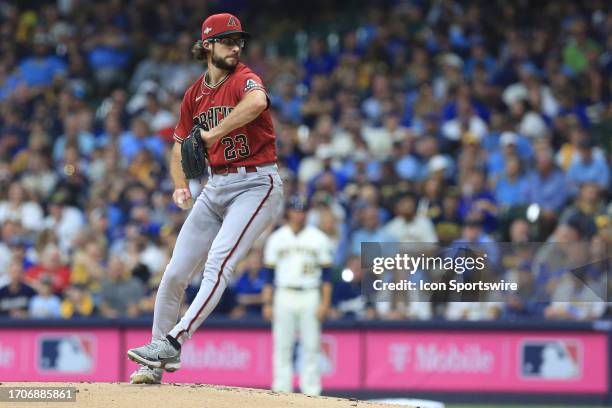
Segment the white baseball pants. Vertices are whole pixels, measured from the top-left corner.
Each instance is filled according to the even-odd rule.
[[[313,289],[298,291],[288,289],[278,288],[274,292],[273,315],[273,379],[272,390],[279,392],[293,392],[293,371],[292,360],[294,340],[298,331],[300,335],[301,353],[301,360],[300,391],[308,395],[320,395],[321,391],[320,356],[321,324],[317,317],[317,311],[320,304],[320,289]]]

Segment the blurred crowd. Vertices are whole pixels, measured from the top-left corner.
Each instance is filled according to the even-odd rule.
[[[198,38],[202,20],[211,12],[234,11],[254,37],[243,51],[243,60],[263,78],[270,96],[286,198],[298,191],[309,198],[308,222],[323,230],[336,246],[332,317],[404,319],[480,319],[526,317],[593,319],[607,315],[605,304],[582,306],[563,301],[563,277],[550,271],[534,273],[532,265],[499,258],[500,276],[521,280],[520,270],[531,270],[535,284],[548,289],[552,303],[533,304],[525,292],[493,308],[489,303],[370,302],[361,295],[361,242],[472,242],[493,246],[501,242],[582,242],[587,246],[585,263],[606,259],[611,242],[612,46],[612,9],[607,1],[469,2],[446,0],[387,1],[372,7],[365,1],[314,3],[309,13],[292,17],[290,6],[267,0],[256,6],[230,1],[222,11],[215,2],[176,0],[171,2],[59,0],[29,3],[0,1],[0,315],[16,317],[151,316],[157,287],[186,214],[172,204],[167,161],[183,91],[203,73],[203,66],[191,57],[190,48]],[[236,317],[260,313],[261,253],[265,235],[242,263],[217,312]],[[584,276],[597,282],[605,281],[609,267],[604,261]],[[200,285],[196,278],[184,299],[188,305]],[[195,193],[201,188],[199,181],[191,184]]]

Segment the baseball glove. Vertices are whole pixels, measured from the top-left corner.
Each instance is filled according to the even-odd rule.
[[[200,135],[200,129],[203,129],[202,125],[196,124],[192,129],[188,137],[184,139],[181,145],[181,163],[184,174],[187,179],[194,179],[202,176],[206,167],[207,149]]]

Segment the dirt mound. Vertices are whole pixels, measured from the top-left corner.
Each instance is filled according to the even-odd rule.
[[[60,402],[48,403],[52,408],[106,408],[117,407],[140,408],[180,408],[184,407],[227,408],[336,408],[388,408],[390,405],[327,397],[311,397],[299,394],[276,393],[271,391],[256,389],[194,384],[133,385],[124,383],[1,383],[0,388],[15,387],[73,387],[77,388],[76,402],[58,403]],[[0,407],[42,407],[48,404],[39,402],[9,402],[2,400]]]

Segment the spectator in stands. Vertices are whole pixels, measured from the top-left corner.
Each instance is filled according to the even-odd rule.
[[[430,219],[426,216],[422,215],[417,212],[417,197],[413,194],[407,193],[397,197],[395,205],[394,218],[384,226],[384,233],[390,237],[395,241],[400,242],[429,243],[437,243],[438,240],[434,226]]]
[[[294,123],[299,123],[301,119],[302,99],[296,93],[296,87],[295,78],[287,74],[279,79],[276,84],[277,90],[271,96],[271,103],[273,108],[278,110],[281,119]]]
[[[440,216],[442,212],[442,206],[443,198],[446,192],[444,189],[445,185],[439,178],[426,178],[423,183],[423,191],[418,203],[418,208],[417,210],[419,214],[427,217],[432,220],[435,218]]]
[[[507,282],[517,283],[517,291],[507,294],[502,312],[502,317],[507,319],[526,318],[535,318],[544,316],[543,311],[547,304],[546,300],[542,296],[542,289],[536,286],[536,281],[531,269],[531,264],[529,261],[518,264],[511,268],[505,273],[504,278]]]
[[[9,283],[0,289],[0,316],[8,316],[14,318],[24,318],[28,316],[28,306],[31,298],[36,294],[35,290],[24,282],[23,277],[23,270],[21,264],[17,262],[11,262],[8,267],[7,272]]]
[[[79,230],[81,229],[84,222],[84,217],[81,209],[72,205],[68,205],[68,194],[63,190],[59,190],[52,195],[48,207],[48,214],[41,223],[41,228],[51,229],[55,232],[59,240],[59,246],[63,253],[68,254],[71,250],[72,242]]]
[[[61,253],[58,247],[52,244],[48,244],[43,250],[39,262],[28,269],[25,273],[24,277],[27,283],[33,287],[38,288],[39,283],[45,278],[51,278],[54,293],[60,294],[69,285],[70,281],[71,271],[70,267],[63,262]]]
[[[441,213],[433,218],[432,220],[435,226],[436,233],[441,244],[448,245],[460,236],[462,221],[459,211],[460,198],[458,190],[455,188],[449,188],[446,192],[442,201]]]
[[[569,190],[564,175],[559,169],[555,167],[552,150],[548,147],[544,147],[536,150],[536,161],[535,168],[527,177],[527,183],[526,204],[537,204],[541,212],[540,217],[544,225],[545,235],[550,231],[550,225],[554,223],[557,217],[557,213],[564,205],[568,196]]]
[[[487,170],[490,177],[498,178],[503,173],[506,168],[506,161],[508,157],[519,157],[521,160],[526,161],[531,158],[532,150],[531,143],[527,140],[516,133],[507,131],[502,133],[499,138],[499,146],[489,153],[487,161]]]
[[[600,186],[593,182],[585,182],[580,186],[578,194],[573,204],[564,210],[560,217],[560,223],[564,223],[575,222],[580,231],[580,235],[589,239],[595,235],[597,231],[596,219],[601,216],[605,218],[605,210],[600,199]]]
[[[30,299],[29,308],[29,316],[35,318],[57,318],[61,317],[61,308],[60,310],[61,301],[59,297],[53,293],[53,281],[51,277],[47,275],[41,277],[37,286],[37,294]]]
[[[340,266],[344,261],[344,255],[346,254],[347,236],[345,224],[340,222],[331,209],[326,205],[324,206],[319,206],[318,210],[319,214],[317,227],[326,234],[329,239],[333,249],[332,252],[335,256],[333,262],[334,266]]]
[[[347,260],[345,269],[342,270],[340,276],[333,281],[332,300],[332,304],[328,316],[332,319],[338,319],[343,317],[347,317],[365,319],[372,319],[376,317],[376,314],[372,300],[369,294],[363,292],[362,281],[363,283],[363,271],[361,267],[361,260],[360,256],[352,256]]]
[[[603,190],[608,190],[610,182],[610,172],[608,164],[604,158],[596,159],[593,156],[593,140],[586,138],[579,142],[578,147],[579,159],[571,164],[568,169],[567,174],[568,181],[573,192],[577,192],[578,187],[581,183],[592,182],[596,184]]]
[[[461,187],[462,193],[459,209],[460,216],[464,219],[470,218],[475,219],[479,219],[486,233],[490,233],[494,231],[497,226],[497,204],[493,195],[486,186],[486,179],[484,173],[478,169],[473,169],[468,171],[467,176]]]
[[[487,263],[491,266],[497,265],[500,259],[499,249],[494,239],[485,232],[483,227],[483,223],[480,217],[474,216],[470,216],[464,221],[461,232],[461,237],[453,242],[452,246],[456,248],[464,248],[467,246],[473,250],[478,247],[482,252],[487,254]]]
[[[138,280],[130,276],[129,272],[120,256],[116,255],[111,255],[109,262],[107,276],[102,280],[101,289],[101,295],[100,312],[102,316],[112,318],[123,317],[127,316],[134,317],[139,314],[138,304],[144,292],[142,283]]]
[[[130,91],[137,91],[139,85],[146,80],[159,81],[170,73],[167,71],[169,70],[167,56],[167,51],[164,45],[156,42],[154,42],[148,51],[147,57],[138,63],[130,81]]]
[[[27,193],[19,182],[15,181],[9,186],[8,195],[5,200],[0,201],[0,224],[10,219],[20,222],[23,227],[29,231],[39,231],[42,225],[43,213],[39,204],[35,201],[30,200]]]
[[[386,233],[380,225],[378,210],[376,207],[368,207],[361,210],[359,228],[352,234],[350,250],[352,255],[359,255],[361,252],[361,242],[390,242],[394,239]]]
[[[504,174],[497,180],[494,192],[496,201],[500,207],[501,210],[508,210],[515,207],[524,205],[528,186],[525,176],[521,174],[521,163],[518,156],[512,156],[507,158],[506,163],[506,168]]]
[[[53,148],[53,156],[54,162],[58,163],[62,161],[62,158],[66,158],[66,150],[68,146],[77,146],[77,156],[89,156],[92,152],[96,144],[95,136],[84,127],[77,113],[71,113],[63,119],[63,123],[64,133],[56,139]]]
[[[33,54],[23,59],[20,63],[18,69],[19,79],[25,82],[28,86],[35,87],[43,87],[49,85],[57,76],[66,74],[66,65],[64,61],[56,56],[51,54],[49,49],[50,39],[44,32],[38,32],[35,36],[33,42]]]
[[[30,254],[28,254],[28,248],[30,247],[30,243],[27,238],[18,236],[10,239],[7,244],[10,251],[10,255],[8,259],[18,262],[20,262],[24,270],[27,270],[34,265]]]
[[[74,317],[89,317],[95,315],[97,312],[93,298],[85,285],[79,284],[73,284],[64,291],[65,297],[60,306],[61,316],[66,319]]]
[[[165,145],[157,135],[152,134],[148,124],[142,117],[137,117],[132,120],[130,131],[123,134],[119,140],[119,148],[121,152],[126,158],[128,162],[131,162],[134,157],[140,150],[145,149],[149,150],[154,156],[159,159],[163,157]]]
[[[305,71],[305,84],[310,85],[314,75],[322,74],[326,75],[330,74],[334,68],[337,62],[335,56],[326,51],[325,42],[320,38],[313,38],[309,44],[309,50],[308,57],[304,62],[303,66]]]
[[[606,309],[606,295],[608,288],[608,277],[606,276],[607,260],[605,245],[600,236],[589,242],[574,242],[563,245],[563,251],[567,253],[567,263],[561,266],[563,272],[554,283],[551,289],[551,303],[544,311],[544,316],[549,319],[594,320],[600,318]]]
[[[511,224],[509,229],[509,233],[510,241],[514,243],[519,243],[530,242],[530,227],[528,222],[523,218],[518,218],[513,220]]]
[[[100,292],[100,283],[105,274],[105,268],[106,250],[105,245],[100,236],[88,236],[83,239],[83,243],[77,248],[73,258],[72,271],[70,281],[71,285],[81,285],[86,287],[91,291],[95,293]]]
[[[560,148],[556,155],[556,163],[565,172],[574,164],[581,161],[581,145],[588,145],[589,136],[585,129],[574,123],[567,131],[567,141]],[[605,161],[605,153],[601,147],[593,146],[590,153],[594,161]]]
[[[113,144],[117,145],[124,135],[125,132],[122,126],[120,119],[117,116],[109,115],[104,119],[104,128],[102,133],[97,137],[96,142],[98,146],[102,147],[106,147]]]
[[[237,274],[237,280],[233,286],[235,298],[237,304],[231,312],[231,317],[242,317],[246,315],[253,316],[261,316],[263,303],[263,299],[261,294],[267,279],[262,270],[262,257],[261,250],[257,249],[252,249],[240,266]]]

